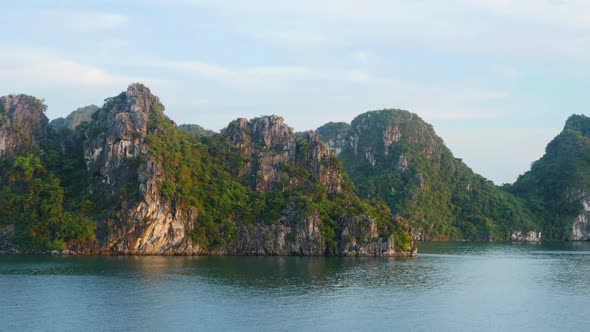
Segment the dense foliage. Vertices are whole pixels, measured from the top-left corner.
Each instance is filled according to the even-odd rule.
[[[208,129],[206,129],[199,125],[195,124],[182,124],[177,127],[182,130],[192,134],[204,137],[208,137],[212,136],[216,134],[216,132]]]
[[[552,238],[566,238],[570,236],[572,231],[572,223],[575,217],[583,212],[582,199],[587,199],[589,194],[587,190],[590,186],[590,118],[582,115],[573,115],[567,120],[564,130],[548,144],[545,155],[539,160],[533,163],[530,171],[520,176],[514,185],[506,187],[513,193],[526,199],[528,205],[533,209],[542,225],[546,236]]]
[[[349,131],[345,134],[340,131],[328,130],[324,127],[318,129],[325,140],[334,140],[330,132],[347,137],[340,157],[357,188],[357,192],[361,197],[384,200],[391,210],[410,220],[413,227],[421,231],[425,239],[468,239],[472,240],[507,239],[513,230],[521,230],[534,227],[533,220],[524,204],[516,197],[502,190],[489,181],[474,173],[450,152],[443,142],[435,133],[431,126],[414,114],[400,110],[383,110],[362,114],[353,120]]]
[[[36,250],[57,249],[64,249],[69,245],[76,243],[85,243],[94,239],[95,224],[90,218],[90,206],[78,200],[67,200],[68,196],[60,180],[68,171],[67,164],[73,162],[64,157],[56,143],[58,139],[58,134],[51,132],[40,137],[29,137],[14,156],[5,156],[0,158],[0,225],[15,224],[15,235],[13,242],[18,246]],[[29,107],[44,110],[44,104],[32,97],[20,99]],[[71,165],[72,169],[80,170],[79,164]]]
[[[64,118],[58,118],[51,121],[50,123],[53,128],[57,130],[66,128],[73,130],[77,127],[84,122],[90,122],[94,113],[96,113],[99,109],[99,107],[95,105],[88,105],[90,106],[81,107],[74,111]]]
[[[394,222],[389,209],[384,206],[375,207],[352,194],[352,183],[345,178],[346,193],[332,194],[328,193],[328,188],[320,183],[318,176],[307,169],[309,145],[305,140],[297,137],[297,156],[294,162],[283,165],[281,169],[289,175],[281,181],[281,187],[272,192],[260,192],[252,189],[252,174],[240,174],[240,170],[249,162],[256,162],[256,156],[248,155],[240,148],[233,145],[225,133],[211,137],[192,135],[178,128],[160,112],[155,112],[151,119],[149,133],[146,139],[153,153],[162,164],[167,175],[161,186],[165,196],[187,209],[195,207],[200,211],[192,236],[194,241],[202,245],[213,247],[226,244],[231,241],[239,223],[258,223],[269,224],[278,223],[286,210],[294,210],[301,214],[319,213],[322,221],[321,228],[326,240],[326,252],[336,252],[337,241],[342,219],[349,215],[358,214],[367,214],[376,218],[381,231],[385,234],[395,234],[397,247],[407,251],[412,245],[407,226],[401,221]],[[325,162],[336,168],[343,169],[339,159],[332,158]]]
[[[166,205],[179,210],[186,216],[192,216],[189,235],[195,244],[213,249],[229,245],[243,225],[270,225],[287,222],[287,216],[300,220],[313,216],[321,220],[319,227],[323,235],[326,253],[338,253],[343,227],[352,216],[367,215],[376,222],[380,237],[394,235],[397,249],[409,250],[413,245],[410,227],[424,239],[506,240],[513,231],[542,230],[546,238],[565,238],[571,230],[572,219],[582,211],[581,199],[589,196],[585,190],[590,183],[590,120],[583,116],[571,116],[563,132],[548,145],[545,156],[511,186],[498,187],[475,173],[452,154],[430,125],[414,114],[399,110],[386,110],[364,113],[350,123],[330,123],[318,129],[318,134],[341,154],[337,156],[329,154],[313,133],[294,134],[283,127],[277,129],[277,146],[269,146],[251,130],[269,125],[263,121],[250,127],[233,122],[222,133],[214,133],[195,125],[178,126],[164,115],[164,106],[151,93],[140,102],[149,110],[132,115],[134,103],[123,93],[107,100],[102,108],[91,107],[77,110],[77,115],[68,117],[69,125],[59,122],[47,128],[43,102],[31,97],[21,95],[21,102],[43,116],[34,129],[11,125],[11,114],[0,107],[0,129],[20,139],[20,149],[0,158],[0,226],[15,225],[14,243],[22,247],[36,250],[61,249],[102,240],[111,235],[116,222],[123,220],[130,207],[146,199],[140,178],[149,172],[150,165],[158,165],[156,191]],[[115,132],[124,132],[126,142],[142,149],[141,153],[121,153],[108,182],[100,165],[92,168],[87,151],[98,151],[117,140],[106,138]],[[267,186],[259,186],[262,177],[260,169],[277,182]],[[97,150],[88,150],[89,144],[99,144]],[[143,131],[133,131],[142,124]],[[336,180],[339,190],[332,189]],[[244,140],[236,144],[236,136]],[[28,135],[26,130],[40,134]]]

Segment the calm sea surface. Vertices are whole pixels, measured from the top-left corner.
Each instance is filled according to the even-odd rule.
[[[411,259],[295,257],[90,257],[0,256],[0,330],[15,331],[27,330],[84,331],[104,330],[129,331],[166,331],[189,330],[253,331],[270,330],[295,331],[381,330],[452,331],[590,331],[590,243],[502,244],[466,243],[422,243],[419,257]]]

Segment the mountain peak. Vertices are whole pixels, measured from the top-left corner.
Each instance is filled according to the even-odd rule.
[[[152,94],[149,88],[143,84],[138,82],[134,83],[131,83],[128,87],[126,91],[127,95],[131,96],[135,96],[152,95]]]
[[[587,135],[590,131],[590,118],[586,116],[581,114],[581,115],[574,114],[569,117],[566,122],[564,130],[568,129],[578,131],[582,133],[583,135]]]

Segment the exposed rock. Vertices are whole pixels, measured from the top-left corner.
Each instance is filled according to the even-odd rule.
[[[404,253],[400,253],[395,247],[394,236],[382,237],[378,230],[377,224],[375,220],[369,216],[366,215],[350,216],[344,221],[340,244],[340,254],[344,256],[382,256],[386,257],[409,256],[414,256],[417,252],[414,250]]]
[[[383,132],[384,155],[387,156],[389,152],[389,147],[395,143],[399,142],[401,138],[402,134],[400,129],[398,125],[394,125],[392,126],[387,126]]]
[[[572,235],[570,239],[576,241],[583,241],[590,240],[590,198],[582,198],[581,201],[583,209],[579,215],[575,217],[572,227]]]
[[[516,242],[539,242],[542,240],[542,236],[541,232],[531,231],[524,233],[521,231],[513,231],[510,237],[510,240]]]
[[[4,225],[0,226],[0,250],[6,251],[10,249],[12,247],[11,242],[12,238],[14,237],[15,231],[15,224],[7,224],[9,225]]]
[[[192,251],[192,244],[187,234],[198,214],[196,209],[187,214],[183,213],[170,202],[163,198],[157,184],[167,176],[152,154],[145,140],[151,115],[156,112],[164,110],[158,98],[152,95],[148,88],[140,84],[132,84],[124,93],[106,102],[104,107],[100,109],[93,130],[100,132],[96,137],[90,137],[84,148],[88,171],[95,176],[90,189],[96,195],[116,198],[127,195],[131,192],[137,192],[138,200],[122,201],[122,214],[117,218],[110,219],[106,224],[115,231],[100,244],[100,251],[107,253],[132,254],[163,254],[188,253]]]
[[[330,122],[315,130],[320,136],[323,141],[333,150],[335,155],[340,155],[343,149],[348,143],[348,137],[351,125],[343,122]]]
[[[329,187],[329,192],[336,193],[342,190],[343,173],[332,163],[334,157],[329,147],[322,142],[318,134],[312,131],[301,133],[298,138],[293,130],[285,124],[283,118],[273,115],[253,119],[249,121],[245,119],[238,119],[232,122],[224,132],[229,138],[232,144],[242,149],[244,154],[249,155],[252,161],[247,163],[239,173],[241,177],[248,176],[253,179],[250,187],[259,192],[270,192],[279,190],[284,191],[299,183],[284,182],[298,180],[291,177],[289,171],[285,169],[285,165],[293,165],[297,162],[303,161],[305,169],[313,175],[318,177],[321,183]]]
[[[0,98],[0,157],[12,157],[18,152],[33,152],[38,146],[40,140],[48,135],[47,128],[48,120],[44,113],[45,107],[42,101],[31,96],[19,94],[21,95],[11,95]]]
[[[317,213],[306,216],[298,215],[295,211],[291,211],[276,224],[270,225],[259,224],[242,225],[237,235],[237,239],[224,251],[228,254],[253,255],[297,255],[316,256],[325,254],[325,248],[324,239],[319,227],[321,221]]]
[[[244,169],[239,173],[243,175],[248,174],[253,175],[254,179],[251,185],[254,190],[261,192],[269,192],[281,189],[279,183],[288,175],[281,169],[283,165],[295,161],[296,147],[296,139],[293,130],[285,124],[283,118],[276,116],[268,116],[254,119],[250,121],[243,119],[234,120],[225,131],[233,144],[242,149],[245,154],[252,156],[253,162],[246,164]]]
[[[399,157],[399,159],[397,163],[397,169],[401,172],[407,171],[409,163],[406,157],[402,152]]]

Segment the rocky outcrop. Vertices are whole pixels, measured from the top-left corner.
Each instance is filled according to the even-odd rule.
[[[322,142],[319,136],[315,132],[311,131],[296,135],[292,128],[286,125],[283,118],[273,115],[253,119],[249,121],[243,118],[233,121],[224,132],[232,144],[241,149],[243,154],[247,155],[250,159],[239,173],[240,177],[252,179],[250,184],[251,188],[259,192],[286,191],[301,184],[301,180],[309,180],[295,178],[288,166],[299,166],[310,172],[312,177],[317,177],[322,184],[328,186],[330,193],[337,193],[342,191],[343,174],[334,164],[336,160],[329,147]]]
[[[542,234],[541,232],[531,231],[526,232],[518,231],[513,231],[510,237],[510,241],[517,242],[540,242],[542,239]]]
[[[349,216],[343,223],[343,229],[341,233],[340,250],[340,254],[344,256],[376,256],[393,257],[402,255],[395,247],[394,235],[385,238],[379,235],[376,220],[366,215],[360,215],[358,216]],[[416,255],[415,251],[404,253],[409,256]]]
[[[12,238],[14,237],[15,231],[15,224],[9,224],[7,225],[0,225],[0,251],[8,251],[11,249],[16,249],[11,243]]]
[[[318,128],[316,131],[320,136],[325,143],[333,150],[336,155],[339,155],[342,151],[344,147],[348,144],[348,138],[351,125],[347,123],[343,122],[330,122]]]
[[[235,240],[220,252],[224,254],[243,255],[294,255],[317,256],[326,254],[324,238],[320,229],[321,220],[317,213],[313,213],[309,215],[305,215],[294,209],[288,209],[276,224],[267,225],[258,223],[254,224],[240,225]],[[199,251],[197,248],[197,253],[210,253],[206,251]]]
[[[188,213],[184,213],[168,200],[164,199],[159,188],[159,183],[167,176],[145,141],[151,117],[157,112],[162,112],[163,108],[158,98],[151,94],[148,88],[140,84],[131,84],[125,93],[107,101],[99,111],[95,121],[89,130],[89,137],[84,146],[84,151],[87,167],[93,179],[89,190],[97,197],[105,197],[109,203],[118,202],[121,209],[105,222],[113,232],[101,241],[99,251],[106,253],[131,254],[175,254],[192,252],[192,244],[187,235],[198,215],[197,209],[193,209]]]
[[[582,198],[581,202],[583,209],[578,216],[575,217],[573,222],[572,229],[572,234],[569,240],[578,241],[586,241],[590,240],[590,198]]]
[[[250,184],[251,188],[259,192],[270,192],[283,189],[280,184],[283,180],[287,180],[288,174],[283,170],[282,166],[295,161],[296,151],[296,138],[293,130],[286,125],[281,117],[275,116],[268,116],[266,117],[256,118],[249,121],[242,118],[236,120],[229,125],[226,132],[232,144],[242,149],[244,154],[250,157],[252,161],[245,164],[244,168],[240,171],[240,175],[244,176],[248,175],[253,179]]]
[[[31,96],[19,94],[21,95],[11,95],[0,98],[0,157],[12,158],[19,152],[34,152],[38,147],[40,140],[48,136],[47,128],[48,120],[44,113],[45,107],[42,101]]]

